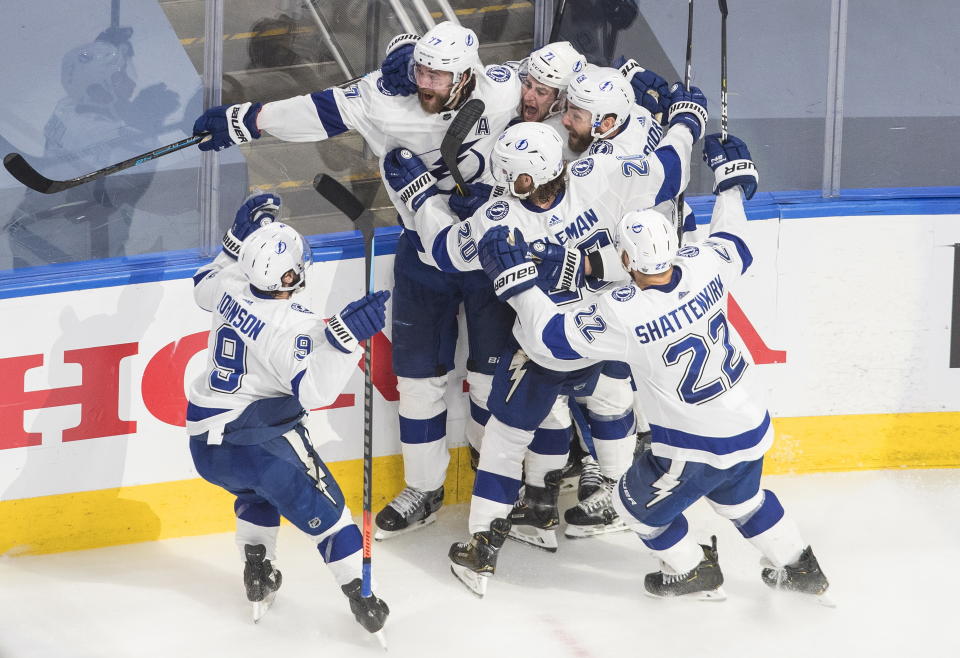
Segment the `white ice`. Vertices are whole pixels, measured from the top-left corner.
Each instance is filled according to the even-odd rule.
[[[835,610],[821,606],[805,596],[771,591],[759,579],[759,553],[701,502],[688,511],[692,533],[703,542],[716,533],[728,599],[722,603],[650,599],[642,593],[643,575],[657,566],[632,534],[562,541],[554,555],[511,542],[505,546],[485,600],[477,599],[450,574],[446,553],[451,542],[465,539],[466,505],[444,508],[436,525],[374,545],[375,590],[393,610],[385,629],[391,657],[423,658],[437,656],[503,658],[508,656],[589,657],[864,657],[931,658],[960,656],[960,616],[956,602],[960,583],[960,469],[956,470],[902,470],[766,477],[763,485],[775,491],[811,543],[830,581]],[[346,603],[311,543],[287,524],[281,529],[278,564],[285,577],[274,607],[256,626],[242,591],[241,565],[230,533],[52,555],[0,559],[0,658],[328,657],[384,655],[377,643],[354,622]],[[561,509],[576,502],[565,494]]]

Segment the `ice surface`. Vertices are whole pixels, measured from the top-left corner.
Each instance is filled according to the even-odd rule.
[[[446,553],[451,542],[466,539],[466,505],[445,508],[433,526],[374,545],[375,590],[393,610],[385,628],[391,657],[423,658],[437,656],[503,658],[515,655],[588,658],[638,656],[766,657],[960,657],[960,625],[955,602],[960,583],[960,470],[888,471],[765,477],[764,486],[774,490],[815,550],[829,579],[837,609],[824,608],[806,597],[768,590],[759,579],[759,553],[701,502],[689,510],[692,533],[702,542],[717,533],[728,600],[718,603],[654,600],[641,593],[643,576],[657,564],[632,534],[561,541],[559,552],[551,554],[511,542],[506,545],[485,599],[477,599],[450,574]],[[0,658],[184,657],[322,657],[384,655],[374,639],[352,620],[348,605],[310,542],[287,524],[281,529],[278,564],[285,578],[273,609],[255,626],[242,589],[242,567],[230,533],[45,556],[0,558]],[[561,498],[561,509],[576,503],[568,493]]]

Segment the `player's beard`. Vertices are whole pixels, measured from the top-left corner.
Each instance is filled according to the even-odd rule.
[[[429,114],[435,114],[441,112],[450,95],[449,91],[444,94],[428,89],[418,89],[418,99],[423,110]]]
[[[589,133],[579,135],[568,130],[568,145],[572,152],[578,155],[584,152],[589,146],[593,140],[593,136]]]

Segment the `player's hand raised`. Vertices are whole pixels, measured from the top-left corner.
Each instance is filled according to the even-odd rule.
[[[417,85],[412,79],[410,73],[410,65],[412,60],[414,47],[420,36],[413,34],[400,34],[392,39],[386,49],[386,55],[380,67],[382,78],[382,88],[392,95],[407,96],[417,93]]]
[[[758,185],[758,173],[747,146],[742,140],[733,135],[728,134],[726,141],[720,141],[721,134],[712,134],[705,137],[703,149],[703,159],[713,170],[715,174],[714,194],[718,194],[726,190],[739,185],[743,192],[745,199],[751,199],[755,193]]]
[[[234,259],[238,258],[242,242],[255,230],[277,220],[282,202],[279,195],[258,193],[248,197],[238,210],[233,224],[225,233],[222,240],[223,252]]]
[[[701,137],[705,129],[708,118],[706,97],[699,88],[692,86],[687,90],[681,83],[677,82],[670,89],[668,117],[668,121],[671,126],[679,123],[689,127],[695,143]]]

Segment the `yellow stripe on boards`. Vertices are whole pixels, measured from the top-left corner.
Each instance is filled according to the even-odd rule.
[[[25,499],[0,501],[0,555],[41,554],[227,531],[234,529],[233,496],[204,480],[196,479]],[[960,412],[774,418],[777,439],[765,459],[765,475],[900,468],[960,468]],[[375,458],[373,512],[377,512],[404,487],[401,455]],[[469,502],[473,482],[468,447],[452,449],[445,487],[445,503],[450,504]],[[359,519],[362,506],[362,459],[327,465],[343,490],[352,513]]]

